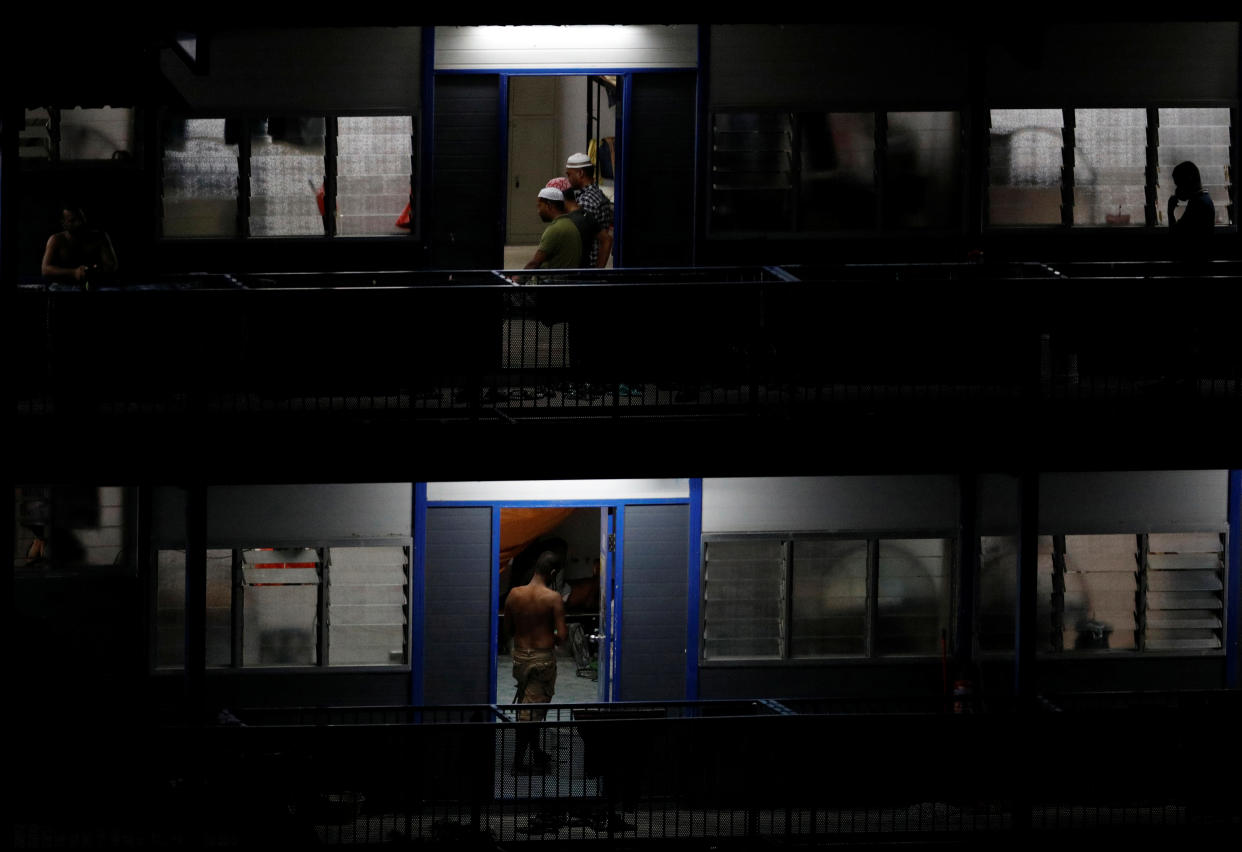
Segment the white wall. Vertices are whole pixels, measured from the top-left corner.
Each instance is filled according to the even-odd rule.
[[[427,483],[427,497],[429,501],[509,501],[616,500],[689,498],[689,479],[615,479],[610,480],[534,480],[512,481],[438,482]]]
[[[907,530],[912,531],[952,530],[957,527],[958,499],[955,477],[944,475],[901,476],[777,477],[765,478],[704,478],[703,483],[703,532],[751,532],[808,531],[838,532]]]
[[[258,547],[311,544],[321,540],[349,541],[358,539],[411,538],[412,525],[412,486],[408,483],[368,483],[360,484],[216,486],[207,489],[207,542],[209,547]],[[185,490],[173,487],[159,487],[153,494],[153,539],[156,546],[184,546]]]
[[[697,63],[697,25],[592,25],[588,26],[485,26],[437,27],[435,33],[435,69],[440,70],[595,69],[638,68],[695,68]]]

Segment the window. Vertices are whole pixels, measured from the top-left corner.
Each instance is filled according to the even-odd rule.
[[[67,161],[108,160],[131,161],[134,149],[134,112],[132,108],[116,107],[62,109],[54,107],[26,109],[24,127],[20,132],[19,151],[22,160]]]
[[[207,554],[207,665],[217,667],[255,667],[401,665],[408,663],[409,592],[408,548],[395,546],[331,546],[320,548],[254,548],[209,550]],[[179,550],[159,550],[156,557],[156,612],[155,663],[160,669],[184,666],[185,593],[185,553]]]
[[[239,156],[236,125],[223,118],[194,118],[168,123],[164,140],[162,194],[164,235],[170,237],[229,237],[237,235]]]
[[[1062,111],[1058,109],[993,109],[991,115],[988,205],[990,225],[1036,225],[1061,223],[1064,122]]]
[[[14,566],[39,572],[86,569],[105,569],[127,573],[133,570],[126,534],[127,489],[121,486],[26,484],[14,487]]]
[[[1146,176],[1148,154],[1146,109],[1074,109],[1074,188],[1073,221],[1074,225],[1107,225],[1120,226],[1145,224],[1147,203]]]
[[[325,234],[325,223],[318,199],[326,184],[325,167],[325,123],[323,117],[271,116],[251,124],[249,171],[250,204],[249,233],[253,236],[284,236]]]
[[[768,660],[939,654],[941,634],[949,629],[953,555],[952,541],[944,537],[852,538],[818,536],[712,536],[704,540],[702,649],[704,660]]]
[[[361,236],[406,235],[414,230],[409,217],[403,215],[413,199],[414,123],[410,115],[364,116],[271,115],[262,117],[171,117],[165,120],[163,135],[163,236],[168,237],[218,237]]]
[[[1063,225],[1070,226],[1131,227],[1165,225],[1165,203],[1173,191],[1172,168],[1186,159],[1196,163],[1215,205],[1218,226],[1234,222],[1231,201],[1231,111],[1225,107],[1166,108],[1064,108],[992,109],[990,113],[988,220],[991,226]]]
[[[1156,208],[1162,224],[1165,213],[1165,202],[1173,193],[1172,170],[1178,163],[1189,160],[1198,166],[1204,188],[1209,192],[1213,202],[1218,227],[1234,223],[1230,166],[1231,160],[1231,114],[1228,108],[1197,107],[1193,108],[1161,108],[1157,110],[1159,143],[1156,196]]]
[[[1044,653],[1114,652],[1119,651],[1176,652],[1219,651],[1223,646],[1224,600],[1224,535],[1212,532],[1166,534],[1058,535],[1040,536],[1037,561],[1037,647]],[[1018,541],[1015,537],[986,537],[982,538],[977,638],[980,651],[1013,651],[1014,642]]]
[[[396,223],[411,198],[413,128],[411,116],[380,116],[376,117],[342,117],[338,119],[338,234],[351,236],[395,234],[405,233]]]
[[[958,227],[961,221],[962,143],[958,113],[949,111],[889,112],[728,112],[713,115],[710,228],[713,234],[737,236],[778,233],[824,233],[829,231]]]

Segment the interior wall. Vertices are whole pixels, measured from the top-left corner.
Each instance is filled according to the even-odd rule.
[[[570,154],[586,151],[587,103],[588,79],[581,75],[565,75],[557,78],[557,106],[559,122],[557,145],[557,161],[563,164]],[[616,106],[609,107],[606,93],[601,95],[600,138],[617,135]]]
[[[421,27],[320,27],[312,28],[274,28],[222,31],[205,36],[208,73],[196,74],[171,48],[161,51],[160,68],[172,87],[196,110],[221,109],[359,110],[418,109],[421,89]]]

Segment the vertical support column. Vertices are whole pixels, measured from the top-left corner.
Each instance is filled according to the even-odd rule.
[[[240,120],[241,132],[238,142],[238,161],[237,235],[242,238],[250,238],[251,184],[252,123],[254,119]]]
[[[430,232],[428,216],[432,215],[431,192],[431,182],[433,178],[434,138],[433,134],[435,101],[434,66],[435,26],[425,25],[421,28],[420,109],[415,119],[419,145],[418,151],[419,163],[414,191],[419,237],[421,243],[423,259],[421,265],[425,266],[430,252]]]
[[[613,265],[618,268],[624,266],[623,254],[625,222],[625,182],[629,173],[630,155],[632,145],[631,122],[631,108],[633,97],[633,73],[621,74],[619,79],[621,96],[621,127],[617,135],[620,140],[621,158],[614,172],[614,226]]]
[[[1159,108],[1150,106],[1146,111],[1147,119],[1145,186],[1145,205],[1144,210],[1145,228],[1149,230],[1156,227],[1160,209],[1159,199],[1157,193],[1159,159],[1158,155],[1159,143]]]
[[[5,303],[10,302],[15,288],[19,267],[17,252],[17,224],[19,161],[19,128],[24,127],[25,117],[23,108],[5,105],[0,113],[0,281],[5,282]]]
[[[1037,472],[1028,470],[1020,474],[1019,482],[1020,494],[1019,500],[1020,524],[1015,637],[1015,675],[1014,692],[1020,706],[1024,708],[1032,706],[1035,693],[1035,654],[1037,639],[1037,579],[1039,476]]]
[[[410,699],[411,705],[420,706],[423,702],[425,581],[427,502],[427,483],[417,481],[414,485],[413,548],[411,563],[409,629]]]
[[[1061,223],[1063,227],[1073,227],[1075,175],[1074,173],[1076,140],[1075,135],[1075,111],[1071,108],[1064,108],[1063,112],[1062,181],[1062,194]]]
[[[982,247],[977,244],[982,238],[986,220],[987,190],[986,174],[988,166],[990,117],[986,102],[986,57],[988,38],[979,24],[971,29],[967,58],[967,113],[965,117],[966,185],[963,199],[965,233],[971,248]]]
[[[690,496],[689,513],[689,555],[688,564],[686,646],[685,653],[686,665],[684,698],[688,700],[698,700],[698,667],[699,655],[702,557],[702,478],[690,478],[689,489]]]
[[[876,657],[877,652],[878,608],[878,568],[879,548],[878,539],[870,538],[867,543],[866,606],[864,621],[864,656],[868,658]]]
[[[1242,678],[1239,657],[1240,635],[1242,631],[1242,571],[1242,470],[1230,470],[1228,476],[1228,549],[1226,567],[1226,609],[1227,619],[1225,629],[1226,671],[1226,686],[1231,689],[1237,689]]]
[[[698,49],[696,72],[696,102],[695,147],[696,179],[694,185],[695,198],[693,207],[694,223],[694,237],[691,249],[691,266],[699,265],[699,249],[706,237],[706,224],[709,212],[705,204],[708,194],[707,189],[710,178],[708,154],[711,140],[711,128],[709,122],[710,84],[708,67],[711,55],[711,24],[699,24],[697,37]]]
[[[959,505],[958,578],[953,643],[951,651],[960,673],[969,671],[973,663],[976,588],[979,565],[978,502],[978,477],[976,473],[970,472],[959,477],[958,491]]]
[[[185,526],[186,567],[185,636],[185,704],[187,715],[192,719],[202,720],[206,711],[205,674],[206,660],[206,485],[195,483],[187,486]]]
[[[338,128],[337,116],[326,116],[325,121],[324,187],[325,192],[323,219],[325,236],[334,238],[337,234],[337,192],[338,144],[337,140]]]
[[[888,177],[887,137],[888,133],[887,120],[888,113],[882,109],[874,112],[874,181],[876,193],[875,228],[882,231],[887,227],[888,210],[886,204]]]

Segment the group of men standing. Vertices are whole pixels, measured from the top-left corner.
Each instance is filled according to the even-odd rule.
[[[542,235],[537,250],[525,269],[604,268],[611,254],[613,241],[613,205],[595,182],[595,166],[586,154],[576,153],[567,158],[565,177],[553,178],[537,195],[537,211],[542,221],[549,223]]]

